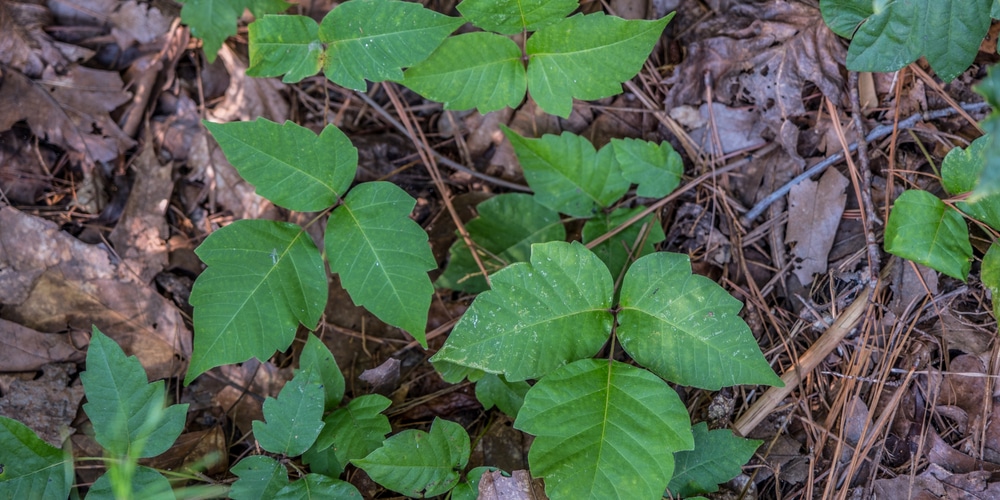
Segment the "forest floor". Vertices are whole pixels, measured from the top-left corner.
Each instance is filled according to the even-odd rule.
[[[629,0],[582,3],[586,12],[602,9],[625,17],[654,18],[678,10],[644,68],[619,97],[576,103],[568,120],[543,114],[532,103],[492,113],[451,112],[395,84],[372,84],[363,96],[317,76],[293,85],[246,77],[246,20],[210,65],[196,40],[178,21],[178,3],[92,0],[35,2],[0,1],[0,374],[0,414],[23,421],[55,446],[68,437],[79,456],[101,456],[81,407],[80,377],[92,324],[141,360],[151,379],[166,379],[177,401],[190,403],[187,428],[176,445],[150,464],[163,468],[182,468],[215,451],[226,458],[203,472],[211,481],[231,481],[227,468],[254,447],[245,439],[265,397],[274,395],[290,377],[299,342],[271,359],[217,368],[185,388],[179,382],[191,353],[191,286],[204,267],[193,251],[212,231],[245,217],[307,222],[314,214],[291,213],[269,203],[236,173],[200,121],[291,120],[317,131],[332,123],[344,131],[360,151],[359,181],[390,180],[419,200],[411,217],[428,231],[435,258],[443,269],[456,229],[413,141],[418,140],[475,173],[443,169],[454,205],[468,221],[487,197],[525,187],[524,178],[499,124],[531,137],[572,130],[600,147],[621,136],[670,142],[684,158],[685,178],[657,214],[666,236],[659,249],[690,254],[695,272],[710,277],[745,304],[742,313],[771,365],[790,382],[784,391],[744,386],[714,391],[678,387],[693,420],[765,441],[743,471],[716,498],[1000,498],[1000,418],[993,418],[1000,353],[990,297],[980,282],[978,263],[990,239],[973,233],[977,259],[966,283],[890,256],[881,249],[884,223],[896,197],[907,187],[943,193],[936,170],[949,150],[978,138],[984,111],[966,112],[958,104],[983,102],[972,89],[998,59],[994,29],[971,68],[945,85],[921,61],[890,74],[862,74],[853,82],[843,66],[847,44],[824,26],[815,1]],[[457,421],[478,438],[471,465],[489,463],[507,470],[527,469],[527,440],[500,411],[483,409],[470,384],[444,384],[427,362],[472,298],[438,289],[428,323],[430,350],[354,305],[335,280],[319,332],[345,373],[348,398],[377,391],[390,397],[393,429],[427,428],[435,416]],[[792,179],[882,125],[888,133],[868,143],[865,157],[833,161],[830,168],[783,191]],[[367,497],[392,497],[353,467],[345,475]],[[329,0],[302,1],[291,10],[320,20],[334,5]],[[404,115],[422,128],[424,139],[413,139],[385,118]],[[873,214],[865,214],[858,197],[864,170],[870,171]],[[430,0],[427,7],[454,15],[456,0]],[[946,117],[901,123],[915,114],[951,109]],[[81,467],[76,484],[88,485],[102,472]],[[860,121],[851,110],[851,90],[858,91]],[[402,95],[403,109],[392,104],[388,93]]]

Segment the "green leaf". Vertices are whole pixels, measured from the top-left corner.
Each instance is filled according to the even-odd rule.
[[[384,487],[411,497],[431,497],[445,493],[458,482],[460,472],[466,465],[470,452],[469,436],[461,425],[435,417],[429,433],[412,429],[401,432],[385,441],[383,446],[362,459],[352,461],[355,465],[362,469],[376,482]]]
[[[127,356],[115,342],[93,327],[91,342],[87,350],[86,369],[80,376],[88,402],[82,407],[94,426],[95,439],[114,457],[146,458],[159,455],[171,446],[184,428],[188,404],[167,405],[163,380],[148,384],[146,372],[135,356]]]
[[[612,139],[611,144],[617,161],[622,171],[623,176],[629,181],[638,185],[636,194],[641,197],[661,198],[667,195],[676,189],[683,174],[683,163],[681,157],[667,141],[657,145],[651,142],[634,139]]]
[[[937,0],[901,0],[868,2],[868,6],[858,0],[822,0],[821,7],[824,19],[837,33],[849,38],[848,29],[854,35],[847,54],[847,68],[853,71],[888,72],[899,70],[923,55],[940,78],[948,83],[968,68],[975,58],[981,42],[989,29],[990,18],[984,14],[991,9],[992,0],[941,1]]]
[[[319,376],[311,371],[301,370],[281,390],[277,399],[270,397],[266,398],[263,405],[263,414],[266,422],[253,421],[253,430],[255,439],[264,450],[289,456],[299,456],[312,446],[324,426],[322,418],[323,413],[324,395],[323,387],[319,384]]]
[[[626,274],[622,285],[618,337],[625,351],[639,363],[665,379],[675,383],[713,390],[726,386],[745,384],[783,385],[780,379],[769,366],[749,328],[738,314],[743,305],[715,282],[701,275],[692,274],[689,257],[683,254],[660,252],[641,258],[633,264]]]
[[[524,400],[525,395],[531,386],[524,382],[508,382],[500,376],[492,374],[486,374],[477,381],[475,391],[476,397],[486,410],[495,406],[508,416],[516,418]]]
[[[838,35],[848,39],[852,38],[856,29],[869,17],[874,13],[873,6],[873,0],[820,0],[820,6],[822,17],[829,28]]]
[[[302,351],[299,364],[301,370],[318,374],[323,385],[325,396],[324,408],[327,410],[332,409],[339,405],[344,395],[345,387],[345,380],[333,355],[323,341],[314,335],[309,335]]]
[[[513,146],[527,181],[535,193],[538,202],[559,212],[582,218],[593,217],[599,209],[609,206],[623,196],[628,189],[629,183],[622,175],[611,148],[604,148],[598,153],[588,140],[580,136],[567,132],[557,136],[547,134],[538,139],[525,138],[505,127],[501,127]]]
[[[471,238],[479,247],[479,256],[490,275],[511,263],[528,261],[531,244],[565,240],[566,234],[558,213],[538,203],[533,196],[520,193],[509,193],[493,197],[481,203],[476,207],[479,215],[467,223],[465,227]],[[478,293],[489,288],[463,239],[459,238],[451,247],[449,261],[445,271],[435,284],[440,287],[472,293]]]
[[[492,31],[507,35],[511,35],[527,31],[534,31],[559,21],[579,7],[579,2],[575,0],[464,0],[457,7],[458,11],[469,21],[478,27],[486,31]]]
[[[190,27],[193,36],[203,39],[204,51],[209,63],[214,62],[218,51],[228,37],[237,33],[237,23],[245,9],[249,8],[256,17],[282,12],[290,5],[282,0],[181,0],[184,5],[181,10],[181,20]]]
[[[593,100],[615,95],[621,92],[621,83],[635,76],[641,68],[674,13],[656,21],[630,20],[597,13],[588,15],[576,15],[541,29],[527,40],[526,49],[529,59],[527,74],[529,92],[541,109],[564,118],[568,117],[572,108],[572,99]]]
[[[245,361],[253,357],[266,361],[276,350],[284,350],[291,344],[299,323],[311,329],[316,326],[327,302],[328,286],[321,256],[310,236],[296,224],[263,220],[240,220],[213,232],[195,252],[208,267],[196,280],[189,300],[194,309],[195,340],[192,358],[184,383],[189,383],[202,373],[213,367]]]
[[[953,148],[946,156],[941,166],[942,185],[950,195],[960,195],[974,190],[986,164],[986,151],[992,138],[988,135],[979,138],[972,142],[968,148]],[[996,229],[1000,227],[1000,192],[981,197],[974,201],[957,201],[955,206],[972,217]]]
[[[2,462],[3,469],[0,473],[0,498],[9,499],[31,498],[35,496],[42,498],[64,499],[69,497],[74,475],[72,458],[59,449],[50,445],[38,437],[35,432],[19,421],[0,415],[0,449],[4,450]]]
[[[514,426],[518,429],[536,436],[529,452],[529,464],[533,477],[545,477],[545,488],[549,498],[605,498],[660,499],[674,470],[673,452],[690,449],[694,446],[687,410],[674,390],[663,381],[647,371],[617,361],[584,359],[562,367],[539,381],[528,393]]]
[[[608,240],[591,249],[607,266],[613,277],[617,279],[630,261],[651,253],[655,251],[655,245],[665,239],[665,235],[659,222],[650,214]],[[624,208],[618,209],[608,215],[602,214],[585,222],[582,231],[582,242],[588,243],[617,227],[642,211],[645,207],[637,207],[632,209]],[[643,234],[643,225],[646,225],[646,232]],[[639,250],[633,253],[633,249]]]
[[[1000,244],[994,241],[986,253],[983,258],[981,270],[981,278],[983,285],[987,287],[991,293],[991,300],[993,304],[994,318],[1000,318]]]
[[[509,382],[540,378],[563,364],[595,355],[609,338],[613,319],[610,311],[613,282],[607,269],[596,256],[579,243],[552,242],[532,245],[530,263],[515,263],[492,276],[493,290],[481,293],[456,325],[445,344],[431,359],[446,361],[496,374],[503,373]]]
[[[470,382],[476,381],[482,378],[486,374],[482,370],[466,367],[462,365],[439,359],[431,359],[430,361],[444,381],[453,384],[457,384],[467,377]]]
[[[173,500],[177,498],[173,491],[169,482],[159,471],[143,466],[137,466],[131,480],[130,489],[133,498],[147,500]],[[114,495],[111,473],[107,472],[99,477],[90,488],[86,496],[86,500],[115,500],[119,498]]]
[[[1000,0],[994,0],[991,10],[991,18],[996,19],[1000,19]]]
[[[365,81],[401,80],[403,75],[401,68],[411,66],[427,58],[445,39],[448,35],[464,23],[464,19],[448,17],[430,10],[417,3],[388,0],[354,0],[342,3],[325,17],[319,27],[319,34],[322,41],[328,45],[324,66],[324,73],[329,79],[342,86],[364,92],[367,86]]]
[[[355,486],[345,481],[328,477],[320,474],[310,473],[298,480],[289,484],[280,490],[272,499],[277,500],[312,500],[325,499],[362,500],[363,498]]]
[[[319,136],[308,129],[289,121],[281,125],[261,118],[251,122],[237,122],[218,124],[205,121],[205,125],[222,148],[227,158],[237,169],[241,176],[256,187],[258,193],[278,205],[293,210],[306,212],[323,210],[335,204],[354,180],[358,158],[357,152],[346,135],[333,125],[328,125]]]
[[[944,204],[941,200],[929,193],[921,190],[907,190],[896,200],[886,225],[884,242],[885,250],[895,255],[924,265],[965,282],[971,267],[972,248],[969,239],[968,228],[958,212]]]
[[[443,103],[446,110],[463,110],[476,108],[483,114],[506,107],[516,108],[524,98],[527,86],[526,73],[520,48],[510,39],[493,33],[474,32],[459,35],[448,39],[426,59],[407,70],[401,83],[427,99]]]
[[[407,331],[426,347],[425,331],[430,303],[434,290],[427,271],[438,267],[429,246],[427,233],[408,216],[417,202],[400,188],[388,182],[369,182],[356,186],[329,218],[325,238],[326,254],[332,271],[339,274],[343,285],[355,303],[366,308],[384,322]]]
[[[267,500],[272,498],[284,487],[289,484],[287,468],[272,457],[260,455],[255,455],[243,459],[231,468],[231,472],[239,478],[232,486],[228,496],[235,500]]]
[[[380,447],[384,438],[391,430],[391,426],[386,416],[381,413],[391,405],[391,400],[380,395],[374,394],[361,396],[350,401],[347,407],[341,408],[324,418],[325,425],[313,446],[303,456],[304,461],[316,471],[317,463],[328,475],[339,476],[349,461],[362,458]]]
[[[731,430],[723,429],[709,431],[704,421],[693,426],[694,449],[689,451],[681,451],[675,454],[675,467],[674,476],[669,485],[669,489],[673,495],[683,498],[687,498],[697,494],[714,492],[718,490],[718,484],[727,482],[741,473],[743,465],[748,462],[763,441],[746,439],[734,436]]]
[[[479,496],[479,483],[484,473],[499,470],[495,467],[481,466],[470,470],[466,475],[466,479],[458,483],[451,492],[451,496],[452,500],[477,500]]]
[[[968,199],[970,203],[989,196],[1000,195],[1000,71],[996,71],[994,67],[989,67],[988,76],[973,89],[978,93],[984,96],[992,109],[990,115],[981,123],[989,138],[985,150],[986,163],[975,189]]]
[[[250,65],[246,72],[247,76],[258,77],[272,77],[284,75],[283,82],[294,83],[318,73],[320,69],[323,47],[319,40],[318,31],[319,27],[315,20],[307,16],[287,15],[275,16],[271,15],[257,20],[249,25],[249,53]]]

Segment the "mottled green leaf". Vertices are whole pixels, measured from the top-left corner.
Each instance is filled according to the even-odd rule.
[[[886,225],[884,243],[886,251],[898,256],[927,266],[945,274],[964,281],[967,277],[971,267],[972,249],[966,224],[958,212],[930,193],[920,190],[907,190],[896,200]]]
[[[739,315],[742,304],[715,282],[701,275],[692,274],[689,257],[684,254],[660,252],[644,257],[635,262],[627,272],[622,284],[618,334],[618,338],[626,352],[639,363],[671,382],[713,390],[737,384],[752,384],[783,385],[780,379],[769,366],[749,328]]]
[[[636,194],[641,197],[647,197],[658,198],[666,196],[675,190],[679,184],[683,173],[683,163],[681,157],[668,142],[664,141],[658,145],[651,142],[634,139],[612,139],[611,144],[616,158],[624,177],[629,181],[638,185]]]
[[[202,373],[213,367],[245,361],[253,357],[263,360],[270,358],[276,350],[284,350],[290,345],[300,323],[309,328],[315,328],[327,302],[328,286],[322,258],[311,237],[300,227],[294,224],[264,220],[239,220],[214,232],[195,251],[208,268],[196,279],[189,301],[194,308],[195,341],[192,359],[184,383],[189,383]]]
[[[763,441],[740,438],[727,429],[709,431],[705,421],[693,426],[694,449],[677,452],[675,456],[675,466],[674,475],[669,484],[671,493],[682,498],[688,498],[696,494],[714,492],[718,490],[718,485],[726,482],[740,474],[743,466],[748,462]]]
[[[354,464],[363,470],[377,483],[387,488],[411,497],[431,497],[445,493],[458,483],[460,473],[464,468],[470,455],[470,441],[465,429],[457,423],[435,418],[429,433],[414,429],[406,430],[387,439],[382,446],[363,459],[353,460]]]
[[[427,271],[438,267],[429,246],[427,233],[408,216],[417,202],[400,188],[388,182],[369,182],[356,186],[329,218],[325,238],[327,258],[332,271],[339,274],[343,285],[357,306],[363,306],[384,322],[407,331],[426,347],[425,332],[429,307],[434,290]]]
[[[455,326],[446,343],[432,358],[505,376],[509,382],[538,378],[568,362],[592,356],[598,352],[609,336],[613,319],[610,311],[613,282],[608,270],[596,256],[579,243],[551,242],[532,245],[530,263],[516,263],[498,272],[491,278],[493,289],[480,294]]]
[[[466,229],[478,248],[480,258],[490,275],[511,263],[528,261],[531,244],[565,240],[565,229],[557,212],[539,203],[530,195],[518,193],[509,193],[493,197],[476,206],[479,216],[466,223]],[[445,271],[435,284],[440,287],[472,293],[476,293],[489,289],[463,238],[459,238],[451,247],[449,261]]]
[[[529,452],[529,463],[532,476],[544,477],[546,492],[550,498],[601,498],[660,499],[674,470],[673,452],[690,449],[694,446],[687,410],[674,390],[651,372],[616,361],[585,359],[564,366],[539,381],[528,393],[514,426],[518,429],[536,436]]]
[[[986,163],[986,151],[992,138],[988,135],[979,138],[972,142],[968,148],[953,148],[946,156],[941,166],[942,185],[949,194],[958,195],[973,191],[978,183]],[[957,201],[955,206],[972,217],[996,229],[1000,228],[1000,192],[994,194],[980,197],[974,201]]]

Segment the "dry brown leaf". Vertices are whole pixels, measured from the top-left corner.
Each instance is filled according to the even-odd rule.
[[[76,365],[72,363],[47,364],[42,369],[43,375],[35,380],[14,380],[0,399],[0,415],[21,421],[31,428],[44,440],[53,446],[61,447],[63,442],[74,431],[69,426],[76,417],[78,406],[84,395],[84,390],[78,377],[72,384],[69,376],[76,373]]]
[[[0,2],[0,62],[33,78],[40,76],[46,67],[53,66],[61,70],[71,63],[89,58],[93,55],[93,51],[77,46],[54,41],[43,29],[51,22],[51,15],[48,9],[42,5],[12,1]]]
[[[25,140],[22,136],[31,136],[14,130],[0,133],[0,195],[16,204],[35,205],[43,191],[51,187],[50,177],[43,168],[41,161],[53,162],[54,158],[51,151],[43,147],[36,148],[29,140]]]
[[[792,270],[802,285],[807,286],[812,283],[814,274],[821,274],[827,271],[828,259],[846,203],[846,188],[850,181],[834,168],[828,168],[818,182],[806,180],[793,187],[789,194],[789,211],[786,236],[787,242],[797,242],[791,252],[797,261]]]
[[[203,127],[191,140],[192,147],[188,157],[187,165],[192,169],[189,179],[202,181],[211,188],[210,194],[214,195],[213,205],[218,204],[232,212],[237,219],[277,219],[279,215],[277,208],[268,200],[257,194],[254,187],[243,179],[235,168],[227,160],[221,148]]]
[[[162,454],[150,459],[140,460],[141,464],[153,468],[178,472],[197,472],[209,475],[224,473],[229,467],[226,437],[221,426],[216,425],[209,429],[181,434],[170,448]]]
[[[223,123],[254,120],[261,117],[280,123],[289,118],[289,106],[281,91],[286,85],[275,79],[252,78],[246,76],[247,65],[228,46],[224,45],[219,54],[231,78],[223,102],[208,112],[210,120]]]
[[[757,112],[751,107],[736,108],[713,102],[711,108],[706,104],[702,104],[697,110],[690,106],[680,106],[669,111],[671,116],[690,131],[690,137],[701,150],[713,155],[725,155],[733,152],[757,147],[763,145],[764,141],[761,136],[765,129],[764,123],[760,120]],[[716,136],[721,149],[716,145]]]
[[[131,95],[121,89],[123,85],[118,73],[75,66],[62,76],[47,67],[38,82],[32,81],[20,73],[12,70],[3,71],[0,86],[0,131],[8,130],[17,122],[26,120],[35,135],[67,150],[72,160],[89,167],[98,162],[109,162],[134,145],[134,141],[123,133],[108,113],[129,100]]]
[[[0,319],[0,372],[13,372],[34,371],[49,363],[66,362],[82,362],[85,358],[85,349],[90,340],[81,335],[74,337],[70,334],[48,333],[43,333],[4,319]]]
[[[742,102],[756,105],[758,116],[793,159],[797,159],[798,128],[790,119],[806,114],[801,95],[807,81],[814,83],[824,95],[836,102],[841,101],[843,84],[839,67],[844,60],[845,53],[839,38],[826,27],[817,8],[800,2],[769,1],[735,2],[721,14],[701,25],[695,31],[696,40],[688,45],[688,55],[667,82],[672,85],[667,97],[667,109],[684,104],[695,105],[705,101],[705,75],[711,78],[715,99],[729,105],[738,105]]]
[[[531,479],[529,472],[525,470],[514,470],[509,477],[504,476],[503,471],[492,471],[482,474],[479,485],[479,500],[540,500],[547,499],[540,481]]]
[[[167,32],[170,26],[171,19],[163,15],[159,9],[146,4],[139,4],[134,0],[130,0],[121,4],[115,12],[109,16],[112,26],[111,33],[119,47],[127,48],[137,41],[141,43],[149,43]]]
[[[183,374],[191,351],[191,334],[184,325],[180,311],[151,287],[139,282],[134,274],[118,261],[102,246],[85,244],[63,232],[52,222],[28,215],[9,207],[0,207],[0,303],[4,303],[2,317],[42,332],[60,332],[73,329],[89,331],[94,324],[120,345],[127,354],[137,356],[152,380]]]
[[[161,165],[157,158],[151,135],[147,134],[143,148],[132,164],[136,171],[135,180],[124,210],[109,238],[113,244],[119,257],[123,259],[128,267],[139,276],[139,282],[148,283],[167,265],[167,249],[165,239],[168,233],[165,215],[173,189],[172,172],[172,164]]]
[[[398,386],[400,377],[400,360],[393,358],[389,358],[377,367],[364,370],[358,379],[368,383],[372,387],[372,391],[379,394],[388,395]]]
[[[218,406],[231,417],[242,433],[252,433],[252,420],[263,420],[262,406],[265,398],[277,396],[280,390],[292,377],[291,368],[279,369],[270,362],[262,363],[255,358],[251,359],[239,365],[230,364],[213,369],[212,375],[199,377],[191,386],[189,397],[200,398],[200,395],[209,395],[211,406]]]

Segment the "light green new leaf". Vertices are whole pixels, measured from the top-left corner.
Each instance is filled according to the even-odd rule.
[[[947,83],[967,69],[974,60],[980,45],[989,28],[990,18],[985,13],[991,9],[992,0],[941,1],[937,0],[903,0],[864,2],[857,0],[821,0],[821,10],[825,21],[839,34],[848,38],[853,37],[847,56],[847,67],[854,71],[889,72],[899,70],[923,55],[940,78]]]
[[[228,37],[237,33],[237,23],[245,9],[249,8],[256,17],[282,12],[290,5],[282,0],[181,0],[184,5],[181,10],[181,20],[190,27],[192,35],[203,40],[205,56],[210,63],[214,61],[220,48]]]
[[[609,206],[623,196],[628,189],[629,183],[623,176],[611,148],[604,148],[598,153],[591,142],[580,136],[567,132],[557,136],[547,134],[538,139],[525,138],[508,128],[501,128],[511,142],[528,183],[535,193],[535,197],[538,202],[559,212],[582,218],[593,217],[599,209]]]
[[[164,382],[160,380],[149,384],[146,373],[136,356],[127,356],[115,342],[93,327],[91,343],[88,348],[85,371],[80,375],[88,402],[82,407],[93,424],[96,441],[114,457],[146,458],[156,456],[166,451],[174,442],[184,428],[188,404],[167,405]]]
[[[64,499],[69,497],[74,475],[72,458],[59,449],[50,445],[37,436],[35,432],[20,422],[0,415],[0,449],[4,450],[3,469],[0,473],[0,498],[9,499],[31,498],[35,496],[42,498]]]
[[[971,203],[986,197],[1000,195],[1000,71],[996,71],[994,67],[989,67],[988,76],[973,89],[984,97],[992,109],[990,115],[981,123],[989,138],[986,146],[985,154],[986,162],[975,189],[967,200]]]
[[[349,500],[363,500],[362,496],[355,486],[345,481],[328,477],[320,474],[310,473],[298,480],[289,484],[283,488],[274,496],[272,500],[313,500],[326,499]]]
[[[529,390],[514,427],[536,436],[528,455],[532,476],[545,478],[545,490],[550,498],[595,498],[660,499],[674,470],[673,452],[690,449],[694,446],[687,410],[674,390],[650,372],[616,361],[584,359],[565,366],[542,379]]]
[[[635,76],[641,68],[673,13],[655,21],[630,20],[597,13],[588,15],[576,15],[541,29],[527,40],[526,49],[529,59],[527,72],[528,90],[541,109],[564,118],[568,117],[572,109],[572,99],[593,100],[615,95],[621,92],[621,83]]]
[[[479,483],[484,473],[499,470],[495,467],[481,466],[470,470],[466,475],[466,479],[455,486],[451,493],[452,500],[477,500],[479,496]]]
[[[688,498],[696,494],[714,492],[718,490],[718,484],[724,483],[740,474],[743,466],[748,462],[763,441],[740,438],[733,435],[732,431],[725,429],[709,431],[706,423],[702,422],[693,426],[694,449],[689,451],[681,451],[675,454],[675,466],[674,475],[669,484],[669,488],[672,494],[681,498]]]
[[[955,278],[965,281],[971,268],[972,249],[966,224],[957,211],[946,205],[934,195],[922,190],[907,190],[896,200],[886,225],[884,241],[885,250],[895,255],[924,265]]]
[[[275,16],[271,15],[257,20],[249,25],[249,53],[250,65],[246,72],[247,76],[260,77],[271,77],[284,75],[283,82],[293,83],[316,74],[320,70],[323,47],[319,40],[318,25],[315,20],[307,16],[287,15]]]
[[[251,122],[237,122],[218,124],[205,121],[205,125],[219,144],[226,156],[243,178],[255,186],[258,193],[278,205],[293,210],[306,212],[323,210],[335,204],[347,190],[354,179],[358,160],[357,150],[339,129],[329,124],[319,136],[308,129],[289,121],[279,124],[261,118]]]
[[[329,79],[342,86],[360,91],[366,91],[366,79],[375,82],[386,80],[400,80],[403,75],[401,68],[411,66],[427,58],[442,42],[452,32],[464,23],[464,19],[448,17],[425,8],[418,3],[389,0],[353,0],[342,3],[327,15],[320,24],[319,33],[321,41],[328,44],[323,71]]]
[[[611,143],[617,160],[624,177],[629,181],[637,185],[636,194],[641,197],[661,198],[667,195],[676,189],[683,174],[683,163],[680,156],[669,143],[665,141],[658,145],[651,142],[634,139],[612,139]]]
[[[177,500],[169,482],[159,471],[143,466],[137,466],[131,479],[129,488],[133,498],[147,500]],[[86,500],[118,500],[113,490],[113,484],[110,471],[99,477],[90,488],[86,496]]]
[[[575,0],[464,0],[457,7],[458,11],[468,20],[481,29],[509,35],[520,33],[524,31],[534,31],[559,21],[579,7],[579,2]]]
[[[289,456],[299,456],[311,447],[323,428],[324,391],[319,381],[319,374],[306,370],[300,370],[279,392],[277,399],[270,397],[266,398],[263,405],[264,422],[255,420],[252,425],[255,439],[264,450]]]
[[[231,487],[229,497],[235,500],[267,500],[273,498],[277,492],[289,484],[287,468],[272,457],[257,455],[244,458],[231,468],[231,472],[239,478]]]
[[[345,387],[345,380],[333,355],[323,341],[314,335],[308,335],[308,339],[301,353],[299,366],[301,370],[317,374],[323,386],[325,395],[324,406],[325,410],[330,410],[339,405],[344,395]]]
[[[665,239],[665,234],[659,222],[650,214],[613,237],[591,249],[607,266],[613,277],[617,279],[630,261],[651,253],[655,251],[655,245]],[[587,221],[584,225],[582,231],[582,242],[588,243],[619,226],[643,210],[643,206],[630,209],[622,207],[607,215],[603,214]]]
[[[460,473],[464,468],[470,455],[470,440],[464,428],[457,423],[435,418],[429,433],[413,429],[404,431],[389,438],[382,446],[363,459],[351,461],[363,470],[376,482],[384,487],[411,497],[431,497],[445,493],[458,483]]]
[[[384,322],[407,331],[426,347],[425,332],[429,307],[434,290],[427,272],[437,266],[429,245],[427,233],[408,216],[417,202],[400,188],[388,182],[369,182],[356,186],[329,218],[325,238],[326,253],[331,270],[339,274],[343,285],[356,305],[363,306]]]
[[[643,257],[635,262],[627,272],[622,284],[618,334],[618,338],[626,352],[639,363],[667,380],[680,384],[713,390],[726,386],[749,384],[783,385],[780,379],[769,366],[748,326],[738,315],[742,304],[711,279],[692,273],[689,257],[683,254],[660,252]]]
[[[526,382],[522,381],[516,382],[508,382],[500,376],[493,374],[486,374],[477,381],[475,391],[476,397],[486,410],[495,406],[512,418],[516,418],[524,400],[525,395],[531,386]]]
[[[426,59],[407,70],[401,83],[427,99],[443,103],[445,109],[454,110],[478,109],[483,114],[506,107],[516,108],[524,98],[527,86],[526,74],[520,48],[510,39],[493,33],[473,32],[450,37]]]
[[[579,243],[551,242],[532,245],[530,263],[516,263],[498,272],[491,277],[493,289],[480,294],[456,325],[445,344],[430,360],[442,360],[496,374],[504,374],[509,383],[540,378],[563,364],[595,355],[609,338],[613,319],[610,310],[614,282],[600,259]]]
[[[480,258],[490,275],[511,263],[528,261],[531,244],[565,240],[565,229],[557,212],[537,202],[533,196],[520,193],[509,193],[493,197],[476,206],[479,216],[466,223],[465,227],[473,241],[478,245]],[[459,238],[451,247],[448,266],[435,284],[439,287],[471,293],[477,293],[489,289],[463,238]]]
[[[194,309],[195,338],[192,359],[184,383],[189,383],[202,373],[217,366],[245,361],[253,357],[266,361],[276,350],[284,350],[291,344],[299,323],[311,329],[317,325],[327,302],[328,290],[326,275],[321,256],[308,233],[295,224],[264,220],[239,220],[212,233],[195,252],[208,267],[196,280],[189,300]]]
[[[979,138],[972,142],[968,148],[953,148],[946,156],[941,165],[941,182],[946,191],[953,196],[962,194],[975,190],[986,163],[986,151],[992,138],[987,135]],[[996,229],[1000,227],[1000,192],[985,196],[973,201],[957,201],[955,206],[972,217]]]
[[[341,408],[324,418],[325,425],[313,446],[303,456],[304,461],[311,466],[312,470],[332,476],[339,476],[343,471],[347,463],[351,460],[363,458],[381,446],[383,439],[391,430],[391,426],[386,416],[381,413],[391,405],[391,400],[380,395],[374,394],[361,396],[350,401],[347,407]],[[317,471],[317,465],[323,469]]]
[[[991,293],[991,300],[993,304],[994,318],[1000,318],[1000,244],[994,241],[986,253],[983,258],[981,270],[981,278],[983,285],[987,287]]]

